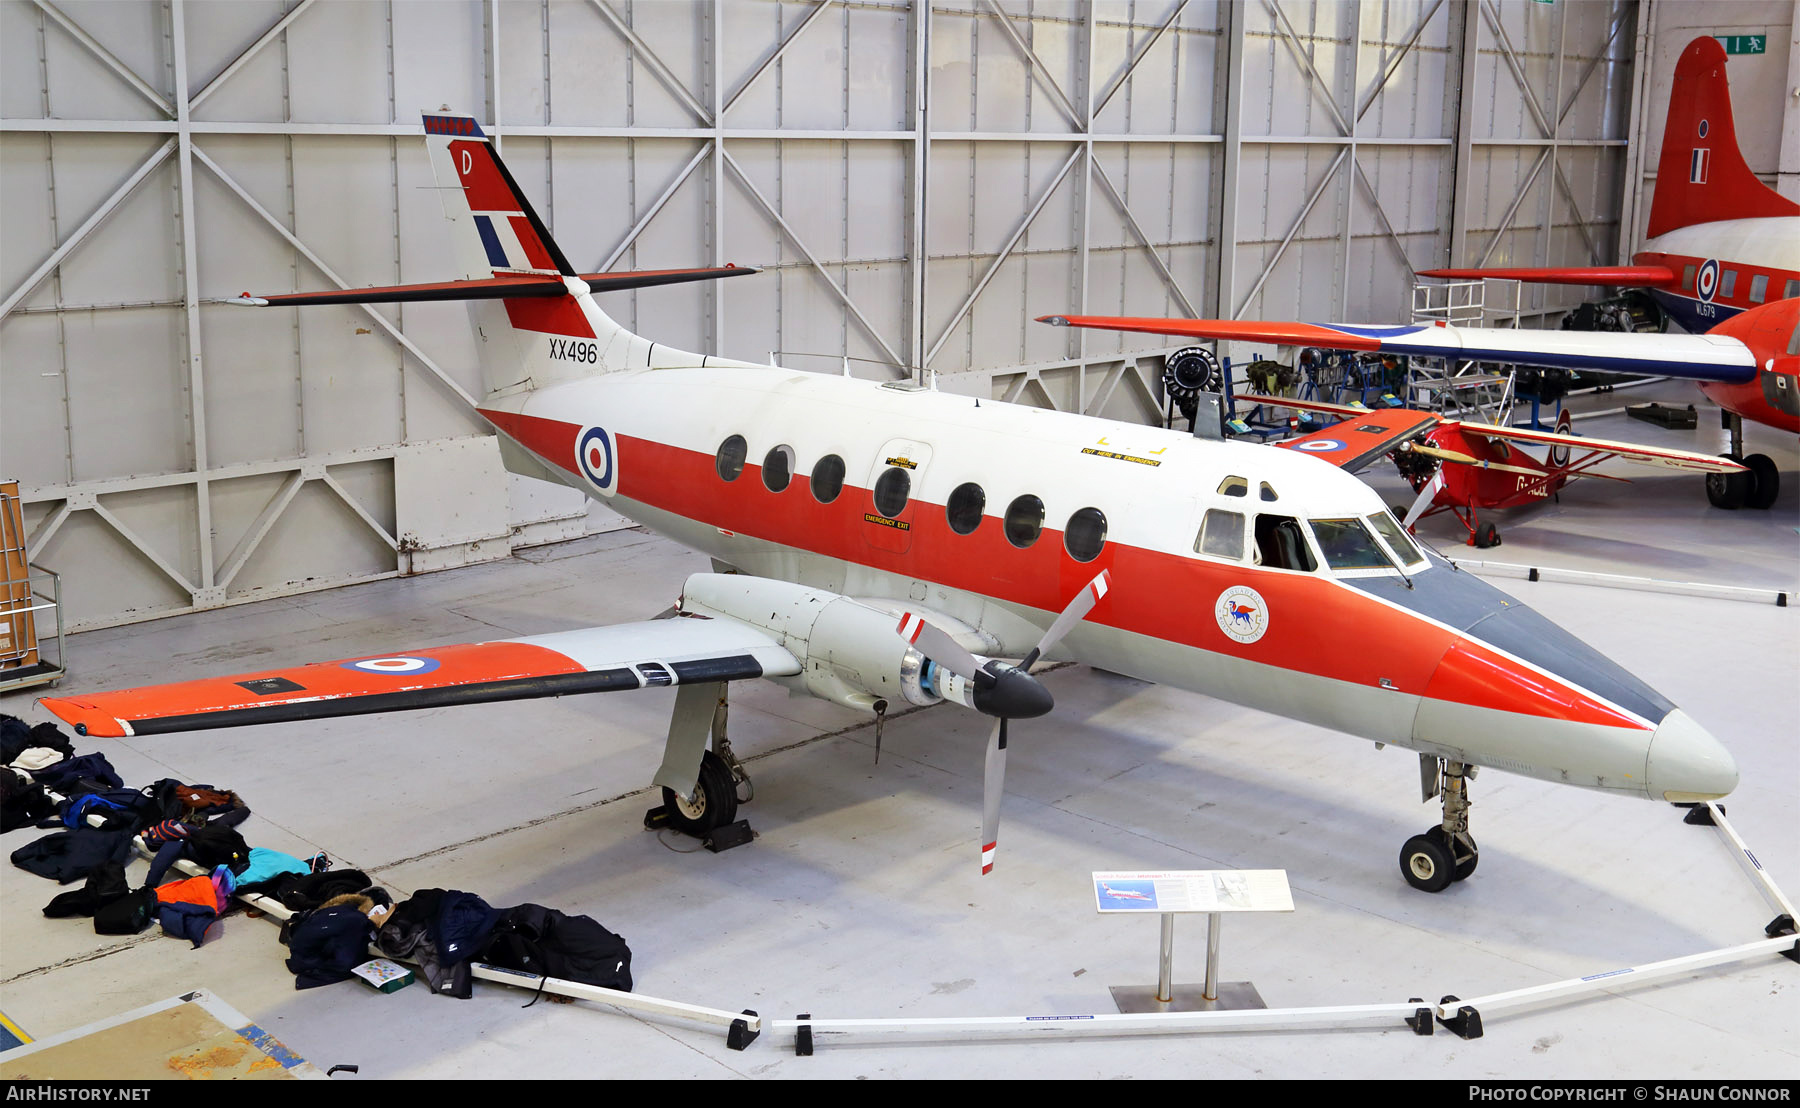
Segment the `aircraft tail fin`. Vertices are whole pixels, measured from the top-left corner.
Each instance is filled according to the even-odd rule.
[[[1685,47],[1677,64],[1647,231],[1650,238],[1693,224],[1732,219],[1800,215],[1800,204],[1784,198],[1756,177],[1743,158],[1736,134],[1726,73],[1727,54],[1717,39],[1704,35]]]

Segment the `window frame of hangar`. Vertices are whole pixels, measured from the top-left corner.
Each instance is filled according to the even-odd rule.
[[[762,483],[767,490],[773,493],[781,493],[791,487],[796,470],[796,455],[794,449],[786,444],[778,444],[770,449],[765,456],[762,466]],[[773,464],[778,458],[782,464],[779,471],[782,475],[781,484],[778,486],[771,482],[771,474],[779,470]]]
[[[1043,501],[1033,493],[1022,493],[1010,501],[1003,519],[1003,534],[1010,545],[1021,550],[1032,548],[1041,537],[1047,515]],[[1028,501],[1036,506],[1036,519],[1032,526],[1031,534],[1023,543],[1014,538],[1014,512],[1022,506],[1029,508]]]
[[[946,522],[952,532],[962,536],[972,535],[980,527],[985,518],[986,494],[980,483],[969,481],[958,485],[951,491],[944,505]],[[965,528],[958,525],[958,511],[966,512],[972,507],[975,519]],[[966,502],[969,498],[965,493],[971,489],[975,500],[972,506]],[[959,505],[959,498],[965,502]]]
[[[721,442],[715,453],[715,472],[721,480],[727,483],[735,482],[742,474],[747,462],[748,446],[744,436],[740,434],[732,434]],[[735,461],[727,463],[728,450],[735,442]]]
[[[1094,506],[1085,506],[1070,514],[1063,530],[1063,539],[1065,552],[1076,561],[1085,564],[1095,561],[1105,549],[1108,530],[1108,523],[1104,512]],[[1091,552],[1085,557],[1078,553],[1071,541],[1072,537],[1076,535],[1078,526],[1077,520],[1083,517],[1085,513],[1091,513],[1098,521],[1098,533]],[[1085,530],[1092,525],[1084,518],[1079,526]]]
[[[809,490],[816,502],[822,505],[834,503],[842,493],[847,472],[846,464],[842,456],[835,453],[830,453],[820,457],[811,469],[808,480]],[[820,489],[820,470],[828,462],[835,462],[836,474],[831,478],[830,497],[822,495]]]
[[[904,513],[911,502],[911,472],[905,468],[898,466],[888,466],[876,479],[871,490],[872,502],[876,513],[887,519],[896,520]],[[891,513],[883,507],[883,498],[893,492],[897,482],[900,501]]]

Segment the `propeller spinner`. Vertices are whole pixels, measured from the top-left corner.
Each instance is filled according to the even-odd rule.
[[[1007,748],[1007,724],[1012,718],[1033,718],[1047,713],[1054,705],[1050,693],[1028,672],[1031,665],[1052,648],[1105,596],[1110,586],[1110,573],[1104,570],[1077,593],[1030,652],[1016,666],[997,660],[981,661],[943,631],[911,612],[901,616],[899,635],[937,665],[971,683],[970,707],[996,718],[987,743],[984,771],[983,821],[981,855],[982,874],[990,872],[994,863]]]

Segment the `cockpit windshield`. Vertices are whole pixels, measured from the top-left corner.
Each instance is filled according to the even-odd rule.
[[[1381,537],[1403,565],[1411,565],[1424,559],[1422,554],[1393,516],[1386,512],[1381,512],[1369,517],[1369,521]]]
[[[1393,563],[1377,544],[1368,528],[1357,518],[1313,519],[1309,521],[1321,552],[1328,566],[1335,570],[1370,569],[1394,569]]]

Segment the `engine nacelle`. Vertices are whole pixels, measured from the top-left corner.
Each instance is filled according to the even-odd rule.
[[[684,613],[733,619],[768,631],[803,664],[801,675],[774,679],[825,700],[871,714],[886,712],[888,705],[902,702],[926,707],[947,698],[973,707],[973,692],[965,681],[937,668],[898,636],[895,615],[833,592],[753,576],[726,574],[695,574],[688,579],[677,607]]]

